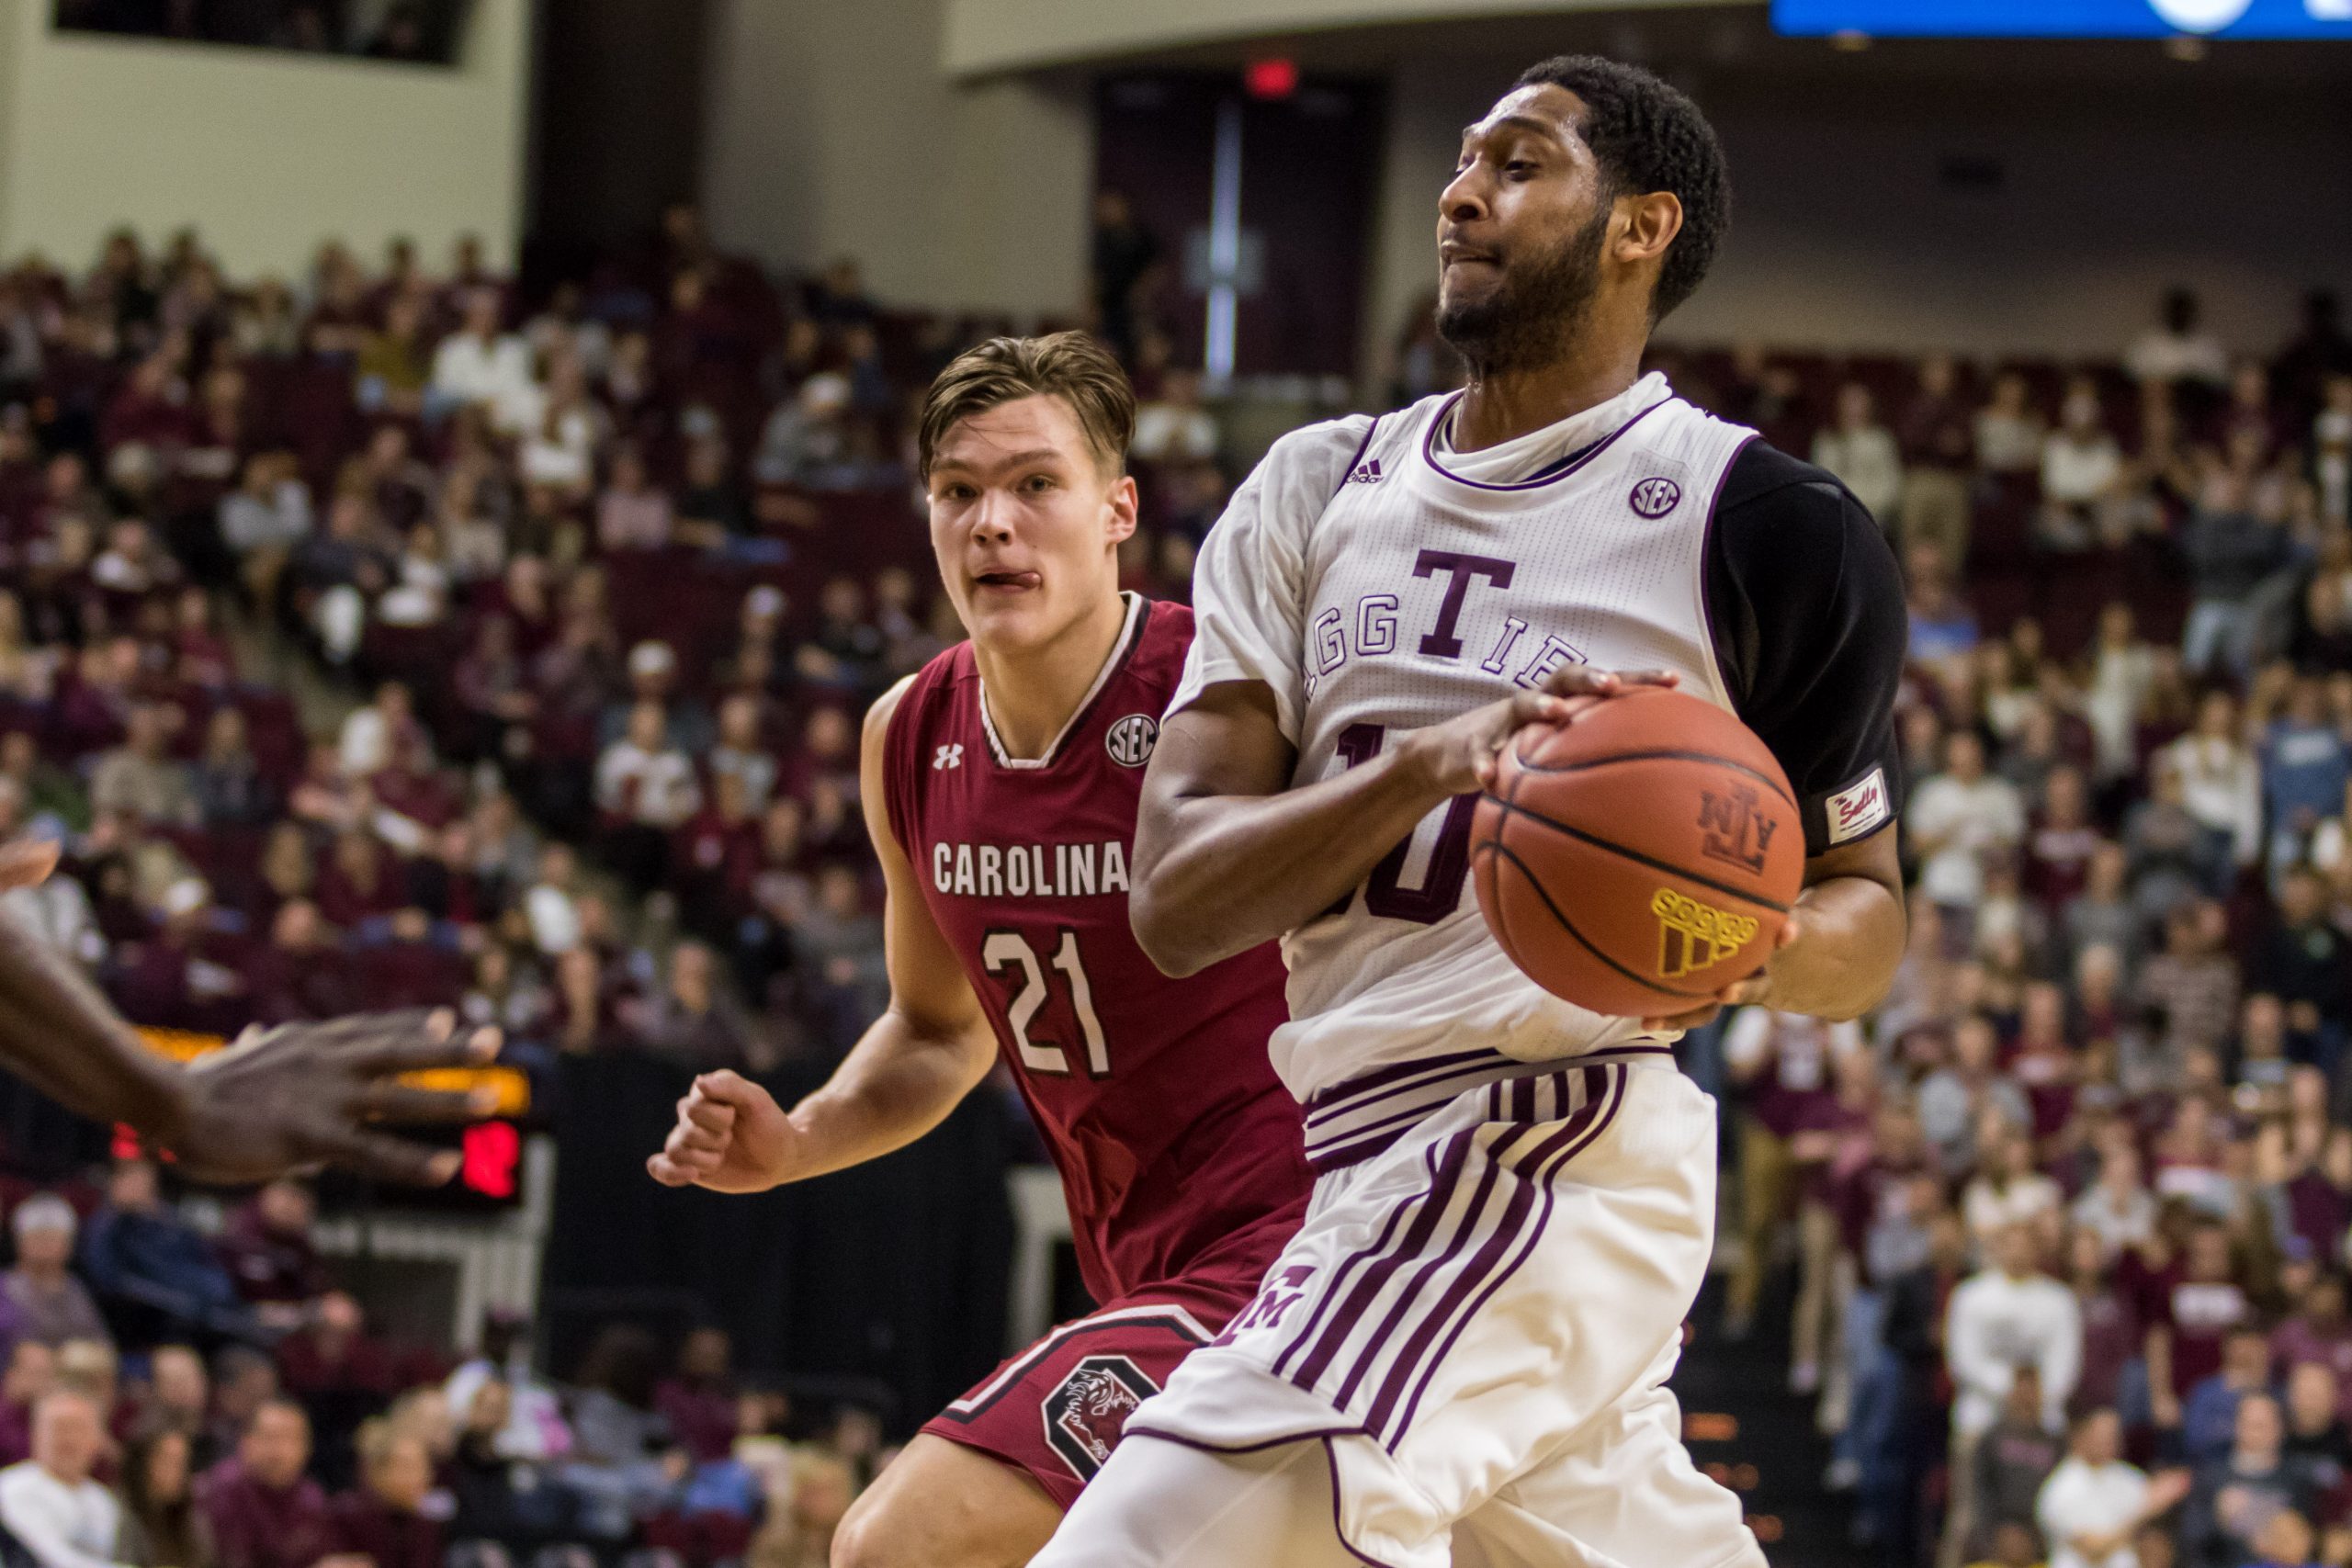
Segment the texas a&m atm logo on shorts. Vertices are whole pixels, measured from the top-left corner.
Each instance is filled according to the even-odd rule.
[[[1132,1360],[1124,1356],[1108,1355],[1085,1358],[1043,1403],[1042,1412],[1047,1442],[1081,1483],[1092,1480],[1119,1440],[1129,1415],[1159,1389]]]

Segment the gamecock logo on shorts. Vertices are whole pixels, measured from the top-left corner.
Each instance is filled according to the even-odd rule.
[[[1106,735],[1106,749],[1113,759],[1125,766],[1139,767],[1148,761],[1155,747],[1159,726],[1156,719],[1149,715],[1138,713],[1122,717],[1110,727]]]
[[[1046,1440],[1075,1475],[1084,1483],[1093,1478],[1120,1439],[1125,1421],[1143,1401],[1159,1391],[1131,1359],[1122,1356],[1086,1357],[1044,1402],[1042,1410]]]
[[[1661,477],[1652,477],[1642,480],[1634,487],[1629,498],[1630,505],[1642,517],[1654,520],[1664,517],[1678,505],[1681,496],[1679,486],[1674,480]]]

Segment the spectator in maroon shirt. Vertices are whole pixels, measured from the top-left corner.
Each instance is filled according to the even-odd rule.
[[[405,888],[390,854],[371,831],[355,828],[337,836],[327,865],[320,878],[317,898],[322,912],[332,924],[347,931],[374,917],[389,914],[405,901]]]
[[[294,1327],[309,1315],[310,1307],[328,1290],[328,1277],[311,1237],[316,1205],[308,1188],[291,1178],[271,1181],[231,1216],[218,1245],[222,1262],[233,1278],[243,1299],[255,1304],[265,1323]]]
[[[359,1431],[357,1441],[361,1486],[336,1497],[333,1506],[335,1538],[342,1551],[368,1558],[374,1568],[440,1568],[443,1546],[441,1525],[423,1510],[434,1481],[433,1461],[424,1443],[415,1437],[395,1434],[389,1421],[369,1420]]]
[[[655,1389],[654,1408],[668,1422],[675,1440],[699,1463],[715,1462],[729,1456],[737,1432],[737,1408],[730,1371],[731,1343],[725,1330],[706,1325],[688,1332],[679,1347],[676,1375],[664,1381]]]
[[[311,1568],[336,1553],[337,1537],[327,1498],[318,1484],[305,1474],[311,1446],[310,1424],[300,1405],[288,1400],[272,1400],[255,1412],[233,1455],[206,1472],[198,1491],[199,1506],[213,1535],[217,1568]]]
[[[2090,858],[2100,843],[2100,834],[2089,817],[2088,789],[2081,771],[2069,762],[2053,766],[2045,779],[2041,808],[2029,832],[2024,848],[2023,891],[2040,902],[2052,919],[2086,886]]]
[[[2177,1428],[2186,1394],[2221,1369],[2223,1346],[2231,1331],[2253,1318],[2252,1302],[2235,1277],[2228,1226],[2217,1222],[2199,1222],[2189,1232],[2177,1278],[2158,1281],[2142,1296],[2147,1325],[2145,1346],[2153,1406],[2159,1427]]]
[[[2298,1366],[2309,1363],[2325,1366],[2337,1376],[2343,1416],[2352,1420],[2352,1317],[2346,1317],[2344,1278],[2333,1272],[2321,1272],[2306,1285],[2291,1314],[2273,1330],[2269,1342],[2274,1375],[2282,1381]]]

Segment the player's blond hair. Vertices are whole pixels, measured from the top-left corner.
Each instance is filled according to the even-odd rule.
[[[1136,398],[1125,372],[1106,347],[1085,332],[1067,331],[1038,337],[994,337],[961,354],[938,375],[926,394],[918,428],[919,471],[927,480],[938,446],[957,422],[999,406],[1033,396],[1057,396],[1069,407],[1087,440],[1108,472],[1122,472],[1136,423]]]

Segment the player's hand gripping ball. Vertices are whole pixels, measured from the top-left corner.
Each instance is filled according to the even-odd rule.
[[[1721,991],[1761,969],[1801,889],[1805,851],[1800,813],[1784,773],[1767,747],[1733,715],[1700,698],[1660,687],[1634,687],[1592,705],[1564,725],[1528,725],[1505,744],[1493,782],[1477,805],[1471,841],[1476,897],[1492,934],[1521,969],[1548,991],[1600,1014],[1667,1018],[1708,1007]]]

